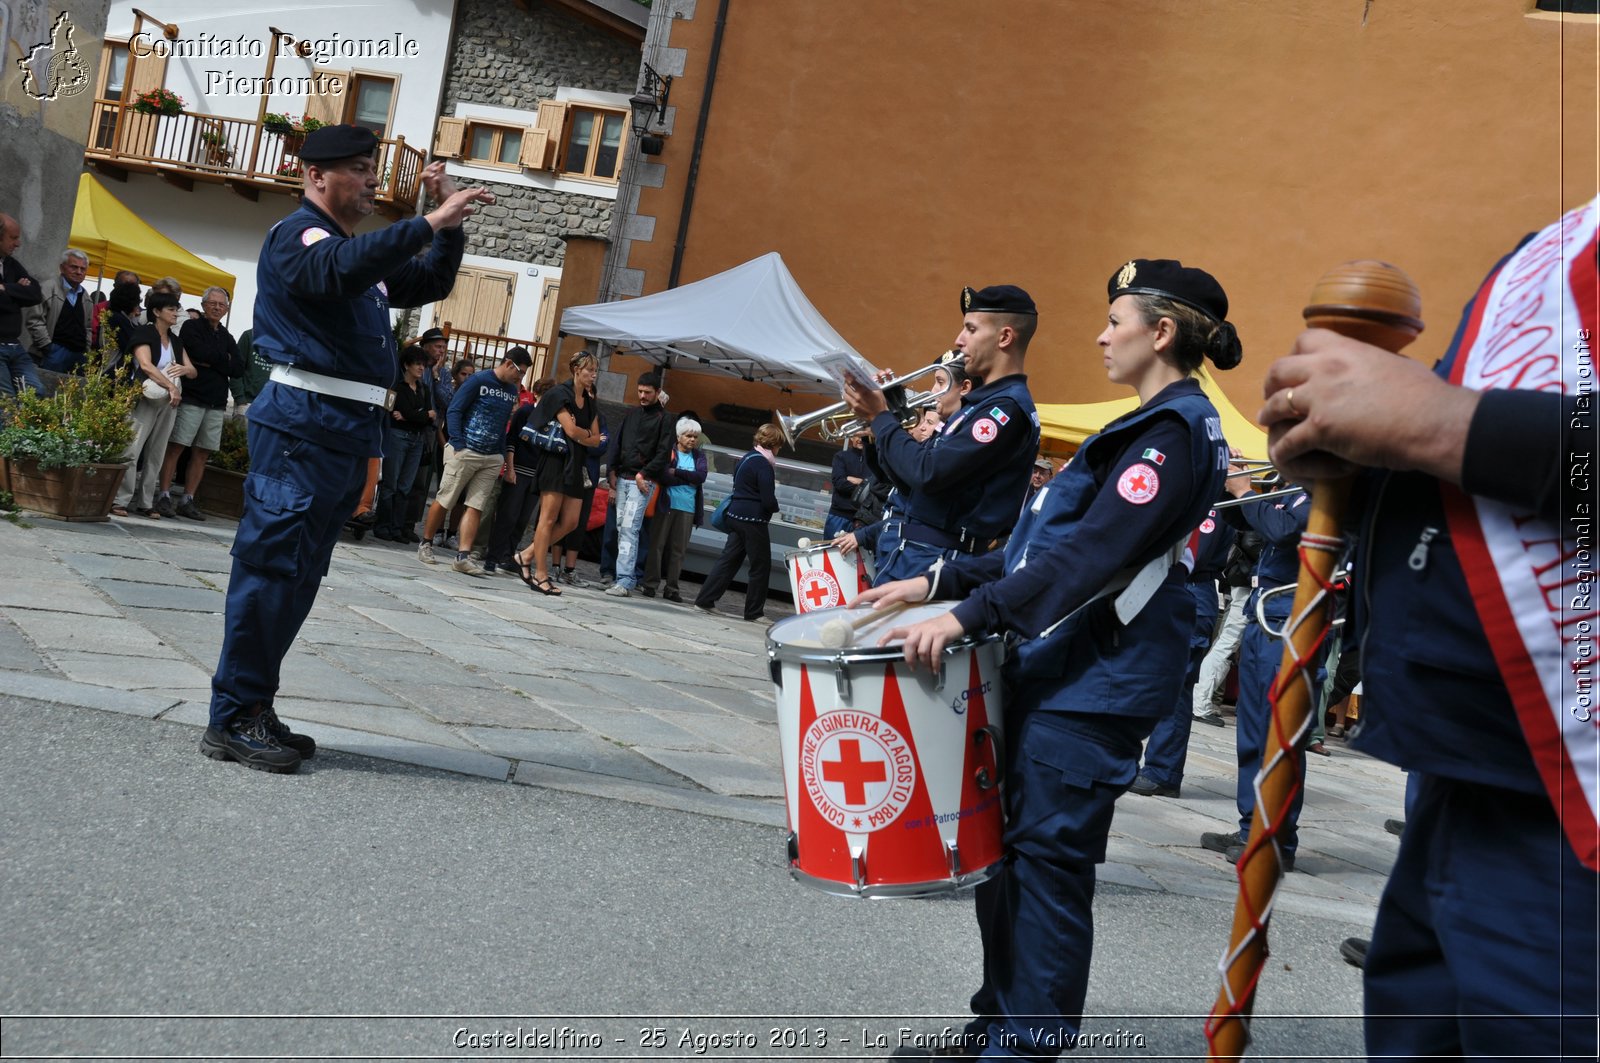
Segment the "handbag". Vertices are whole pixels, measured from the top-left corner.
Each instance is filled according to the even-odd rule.
[[[530,425],[524,425],[520,434],[538,449],[546,453],[564,455],[568,453],[569,443],[567,435],[561,427],[558,419],[553,418],[543,428],[535,429]]]
[[[711,525],[716,531],[728,532],[726,512],[732,499],[733,488],[730,482],[730,489],[728,495],[723,498],[714,509],[710,521]],[[739,470],[752,455],[747,455],[736,467],[734,474],[730,477],[730,481],[736,479]]]
[[[144,398],[153,401],[160,400],[169,402],[170,394],[167,388],[152,377],[145,375],[142,384],[142,393]],[[176,384],[181,392],[182,384],[182,379],[173,378],[172,382]]]

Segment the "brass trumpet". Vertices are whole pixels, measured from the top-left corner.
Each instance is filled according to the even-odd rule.
[[[903,420],[912,412],[932,403],[940,393],[932,391],[906,395],[904,384],[929,374],[942,367],[955,364],[963,357],[959,352],[945,352],[938,360],[904,375],[893,377],[881,385],[891,409]],[[777,420],[786,442],[791,448],[800,436],[810,429],[845,416],[852,416],[848,402],[841,401],[803,415],[780,414]],[[863,430],[867,427],[853,419],[823,430],[823,438],[834,442]]]

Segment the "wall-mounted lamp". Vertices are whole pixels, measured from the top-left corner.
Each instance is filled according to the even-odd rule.
[[[647,155],[659,155],[664,148],[664,136],[650,133],[650,127],[661,123],[665,115],[673,77],[660,74],[647,63],[642,63],[643,75],[639,89],[629,100],[633,116],[632,128],[640,144],[640,150]]]

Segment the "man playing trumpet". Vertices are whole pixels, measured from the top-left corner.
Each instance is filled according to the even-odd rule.
[[[843,397],[858,418],[871,423],[880,461],[899,481],[911,487],[900,547],[876,577],[877,584],[923,574],[935,561],[979,553],[1014,525],[1040,438],[1039,419],[1023,373],[1025,352],[1037,326],[1037,308],[1028,293],[1013,285],[1000,285],[962,291],[963,325],[953,347],[964,357],[966,370],[987,383],[971,392],[964,410],[926,447],[916,441],[890,412],[882,391],[860,389],[847,380]]]

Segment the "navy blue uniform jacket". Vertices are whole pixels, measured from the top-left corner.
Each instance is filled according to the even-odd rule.
[[[421,216],[369,233],[349,238],[327,214],[308,202],[269,230],[258,265],[258,291],[253,314],[255,353],[265,361],[293,365],[308,371],[388,388],[400,375],[389,307],[414,307],[448,296],[463,254],[465,238],[461,227],[435,232]],[[333,450],[365,457],[379,456],[386,415],[382,407],[269,383],[250,407],[249,419]]]

